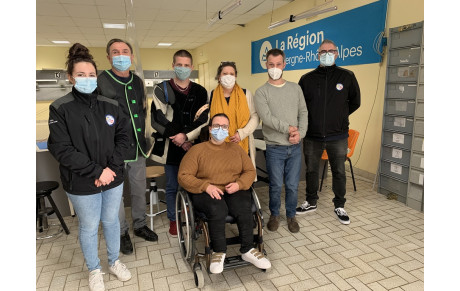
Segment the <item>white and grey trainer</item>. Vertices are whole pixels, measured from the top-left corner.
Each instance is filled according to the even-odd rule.
[[[109,269],[110,273],[111,273],[117,276],[118,280],[122,281],[122,282],[130,280],[132,276],[130,272],[127,268],[120,260],[116,260],[118,261],[115,261],[114,265],[110,266]]]
[[[105,289],[104,281],[103,280],[103,274],[100,269],[95,269],[89,273],[89,289],[92,291],[104,291]]]

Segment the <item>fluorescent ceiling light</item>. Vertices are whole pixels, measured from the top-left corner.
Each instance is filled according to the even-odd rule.
[[[103,23],[103,27],[105,28],[116,29],[124,29],[126,28],[126,24],[117,24]]]
[[[242,4],[242,0],[233,0],[223,8],[217,12],[216,13],[212,18],[208,19],[208,23],[210,27],[211,26],[216,22],[221,19],[226,15]]]
[[[57,41],[52,41],[53,43],[58,44],[68,44],[71,42],[67,41],[61,41],[55,40]]]
[[[161,43],[161,42],[156,45],[158,46],[170,46],[173,44],[171,43]]]
[[[290,22],[294,22],[297,20],[301,19],[308,18],[324,13],[332,11],[337,10],[337,6],[332,6],[334,7],[327,8],[322,10],[314,11],[318,8],[314,8],[310,10],[301,13],[297,15],[290,15],[290,17],[286,19],[272,23],[268,26],[270,30],[274,28],[285,24]]]

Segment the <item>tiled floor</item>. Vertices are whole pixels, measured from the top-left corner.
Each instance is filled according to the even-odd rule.
[[[358,178],[357,183],[358,192],[353,191],[351,180],[348,180],[346,209],[350,216],[351,224],[347,226],[340,224],[333,212],[331,182],[329,178],[318,202],[317,212],[297,217],[301,228],[299,233],[293,235],[287,230],[286,219],[282,216],[281,225],[277,232],[264,231],[265,247],[273,267],[265,273],[252,266],[247,266],[231,270],[226,270],[222,274],[212,275],[205,274],[205,290],[401,290],[414,290],[419,291],[424,289],[424,214],[386,197],[371,190],[372,183]],[[169,237],[167,233],[169,225],[165,213],[155,219],[154,227],[159,236],[159,241],[152,243],[134,236],[134,254],[127,256],[120,254],[120,258],[132,272],[133,278],[124,284],[108,273],[105,243],[100,235],[100,256],[107,290],[196,290],[193,275],[180,256],[177,239]],[[77,218],[65,217],[72,234],[36,243],[36,290],[88,290],[88,274],[77,237],[78,229]],[[256,189],[264,211],[264,219],[268,222],[268,187],[264,186]],[[305,182],[301,182],[299,189],[299,203],[304,200]]]

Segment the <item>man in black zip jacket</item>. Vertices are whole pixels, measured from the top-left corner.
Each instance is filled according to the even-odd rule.
[[[333,179],[332,187],[334,194],[333,202],[335,207],[334,211],[342,224],[349,224],[350,220],[344,208],[345,202],[346,185],[345,164],[348,146],[349,115],[360,107],[360,88],[353,72],[336,66],[335,61],[338,56],[337,46],[330,40],[324,40],[317,51],[320,64],[315,70],[305,74],[300,78],[299,83],[304,95],[308,111],[308,127],[303,146],[306,165],[306,201],[296,208],[296,214],[303,214],[314,211],[317,207],[319,179],[319,165],[323,150],[326,150],[331,167]]]
[[[98,86],[97,90],[102,95],[112,99],[117,100],[128,120],[127,127],[129,138],[129,145],[126,156],[124,157],[125,167],[129,180],[131,200],[131,211],[134,231],[134,235],[141,237],[148,241],[158,241],[158,235],[148,228],[146,222],[146,199],[145,195],[146,191],[146,162],[147,154],[145,134],[146,100],[143,82],[136,74],[132,73],[129,69],[133,60],[133,53],[132,46],[126,41],[119,39],[113,39],[108,42],[106,49],[108,59],[112,67],[110,70],[106,70],[99,74],[97,81]],[[133,253],[133,246],[128,233],[129,227],[125,217],[124,203],[122,198],[119,212],[120,228],[120,249],[123,254],[127,255]]]

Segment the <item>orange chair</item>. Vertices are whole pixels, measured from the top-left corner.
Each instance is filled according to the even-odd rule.
[[[347,155],[347,159],[349,163],[351,172],[354,189],[354,191],[356,191],[356,187],[354,175],[352,165],[350,158],[353,155],[356,144],[359,136],[359,132],[355,130],[351,129],[349,129],[348,146]],[[324,164],[322,176],[321,183],[319,191],[321,192],[324,178],[327,170],[327,162],[324,163]],[[326,161],[328,160],[328,156],[326,150],[324,150],[321,159]]]

